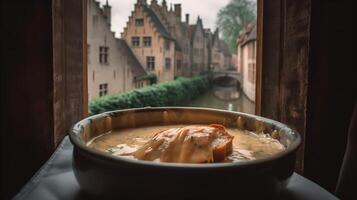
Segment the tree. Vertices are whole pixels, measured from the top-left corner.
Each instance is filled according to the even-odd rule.
[[[256,5],[255,1],[249,0],[231,0],[227,5],[219,10],[217,17],[216,25],[220,30],[222,34],[224,41],[228,44],[231,52],[236,52],[236,41],[241,30],[243,31],[244,23],[250,23],[256,19]]]

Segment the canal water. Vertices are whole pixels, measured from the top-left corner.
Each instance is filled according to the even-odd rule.
[[[220,109],[232,111],[236,111],[254,114],[255,108],[255,104],[247,98],[241,90],[234,86],[228,86],[224,87],[220,86],[214,86],[211,91],[208,92],[204,95],[194,100],[189,106],[196,107],[203,107]]]

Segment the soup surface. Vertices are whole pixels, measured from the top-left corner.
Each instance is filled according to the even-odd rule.
[[[139,148],[144,146],[156,133],[164,131],[168,129],[184,127],[184,125],[168,125],[166,126],[155,126],[143,127],[128,129],[115,130],[98,136],[86,144],[90,147],[102,151],[107,152],[113,155],[132,159],[136,159],[133,155]],[[284,150],[286,148],[279,141],[266,134],[258,134],[244,130],[226,128],[226,130],[233,138],[233,151],[226,158],[223,162],[235,162],[265,158]],[[159,158],[152,161],[160,162]]]

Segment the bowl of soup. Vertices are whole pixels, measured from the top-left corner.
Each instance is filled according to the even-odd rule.
[[[301,142],[300,135],[294,130],[279,122],[258,116],[243,113],[204,108],[169,107],[155,108],[148,108],[132,109],[108,112],[87,118],[74,125],[70,134],[70,139],[74,146],[73,155],[73,165],[75,176],[84,192],[95,198],[150,199],[173,199],[222,198],[251,199],[274,198],[284,189],[294,171],[297,150]]]

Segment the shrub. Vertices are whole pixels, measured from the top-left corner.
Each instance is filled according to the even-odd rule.
[[[176,80],[153,85],[123,93],[119,94],[101,97],[90,102],[89,105],[89,111],[90,115],[92,115],[113,110],[117,110],[131,108],[135,108],[149,106],[155,107],[166,106],[181,106],[185,105],[189,103],[194,99],[198,97],[208,91],[211,87],[211,77],[208,75],[196,76],[198,77],[188,78],[178,77]]]

